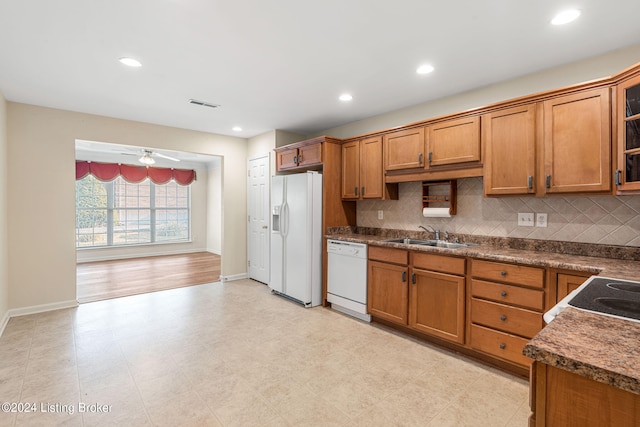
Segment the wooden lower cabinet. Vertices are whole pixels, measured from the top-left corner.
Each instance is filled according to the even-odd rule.
[[[451,341],[459,343],[464,343],[465,282],[464,277],[454,275],[412,268],[409,302],[409,326],[413,329]]]
[[[532,414],[530,420],[530,427],[567,427],[571,426],[590,427],[636,427],[640,425],[640,395],[629,392],[613,386],[595,381],[568,371],[538,362],[534,362],[531,369],[531,404]]]
[[[578,288],[588,277],[575,275],[558,273],[557,278],[557,285],[556,302],[558,302],[574,290]]]
[[[543,316],[545,297],[545,269],[536,267],[480,260],[471,260],[470,298],[468,300],[470,315],[470,338],[469,343],[472,348],[527,368],[532,360],[522,355],[523,348],[544,326]]]
[[[408,308],[408,268],[405,266],[392,264],[370,260],[368,264],[368,308],[371,315],[402,325],[407,325],[408,315],[407,306]]]

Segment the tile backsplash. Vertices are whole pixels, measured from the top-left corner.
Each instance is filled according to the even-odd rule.
[[[379,201],[357,201],[357,226],[366,227],[411,230],[417,230],[419,225],[430,225],[437,229],[454,233],[500,237],[511,237],[640,247],[640,196],[543,197],[518,197],[484,198],[482,178],[458,179],[457,214],[449,218],[423,218],[422,213],[422,187],[421,182],[399,183],[399,200]],[[517,226],[518,212],[548,213],[548,224],[547,228]],[[378,210],[383,210],[384,219],[378,220]]]

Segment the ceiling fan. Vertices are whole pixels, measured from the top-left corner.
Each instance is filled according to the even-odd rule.
[[[142,156],[138,160],[141,164],[150,165],[155,164],[155,160],[154,157],[164,158],[173,161],[178,162],[181,160],[176,158],[159,153],[153,151],[149,149],[142,149],[140,150],[135,150]],[[139,154],[127,153],[121,153],[127,155],[137,155]]]

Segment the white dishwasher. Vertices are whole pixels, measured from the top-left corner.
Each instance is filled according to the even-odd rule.
[[[371,317],[367,312],[367,245],[363,244],[336,240],[328,240],[327,245],[328,259],[327,300],[332,304],[332,308],[370,323]]]

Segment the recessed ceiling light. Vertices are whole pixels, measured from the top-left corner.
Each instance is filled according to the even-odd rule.
[[[236,126],[232,128],[232,130],[238,132],[242,131],[242,128],[238,126]]]
[[[420,66],[419,66],[416,71],[419,74],[425,75],[423,74],[428,74],[434,71],[434,67],[431,65],[425,64]]]
[[[575,9],[572,10],[566,10],[559,13],[552,19],[551,24],[556,25],[563,25],[569,23],[573,21],[579,17],[582,11]]]
[[[123,57],[118,60],[123,64],[132,67],[141,67],[142,64],[137,60],[133,58],[125,57]]]
[[[352,95],[348,94],[343,94],[338,98],[342,101],[351,101],[353,99]]]

